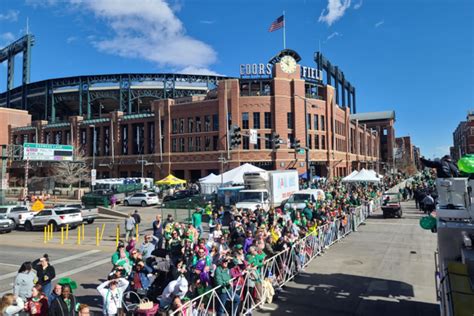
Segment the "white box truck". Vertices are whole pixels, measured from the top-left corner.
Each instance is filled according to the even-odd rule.
[[[266,171],[245,173],[243,177],[245,189],[239,192],[239,201],[236,205],[237,209],[251,210],[255,210],[258,206],[262,207],[266,210],[268,210],[272,207],[279,207],[284,204],[289,197],[295,192],[299,190],[299,180],[297,170],[276,170],[274,171]]]

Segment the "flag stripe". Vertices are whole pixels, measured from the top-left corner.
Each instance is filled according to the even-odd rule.
[[[279,17],[273,22],[272,23],[268,31],[271,32],[275,31],[282,28],[284,25],[284,17],[283,15]]]

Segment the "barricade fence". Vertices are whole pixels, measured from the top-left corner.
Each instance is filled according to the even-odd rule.
[[[382,201],[378,200],[369,201],[358,207],[351,209],[351,213],[344,219],[338,218],[332,222],[319,227],[316,231],[295,242],[292,246],[266,259],[262,267],[258,269],[248,269],[236,275],[226,286],[220,285],[186,302],[176,310],[170,311],[169,315],[203,316],[218,315],[246,315],[266,303],[270,303],[274,294],[273,288],[279,289],[292,280],[300,271],[306,267],[319,255],[332,245],[347,236],[366,220],[371,213],[380,207]]]

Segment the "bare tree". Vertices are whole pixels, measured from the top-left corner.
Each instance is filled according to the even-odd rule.
[[[83,154],[78,150],[74,161],[62,161],[55,164],[52,170],[54,172],[53,176],[56,182],[67,185],[71,188],[75,184],[79,184],[83,181],[90,181],[90,169],[86,160]]]

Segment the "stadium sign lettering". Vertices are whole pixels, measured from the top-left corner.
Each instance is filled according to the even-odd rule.
[[[259,63],[255,63],[251,64],[240,64],[240,77],[251,76],[268,76],[272,75],[273,64],[267,63],[269,64]],[[301,78],[307,80],[322,80],[322,71],[315,68],[304,66],[300,66]]]

